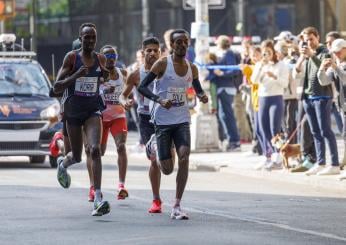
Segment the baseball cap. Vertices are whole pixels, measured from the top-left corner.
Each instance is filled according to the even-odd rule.
[[[335,39],[332,43],[330,51],[334,53],[339,52],[341,49],[346,48],[346,41],[344,39],[340,38],[339,39]]]

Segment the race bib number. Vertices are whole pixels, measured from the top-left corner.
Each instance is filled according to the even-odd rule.
[[[186,89],[184,88],[179,88],[169,87],[167,91],[167,99],[171,100],[172,101],[172,105],[173,107],[177,107],[184,106],[187,100],[186,95]]]
[[[104,94],[104,97],[107,104],[111,104],[115,105],[120,104],[119,99],[120,96],[122,92],[122,86],[115,86],[115,89],[113,93],[108,93]]]
[[[75,87],[75,95],[79,96],[83,96],[87,97],[91,96],[95,96],[97,91],[98,85],[98,77],[81,77],[77,79],[76,78]]]

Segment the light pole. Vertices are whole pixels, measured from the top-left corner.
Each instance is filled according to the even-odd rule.
[[[149,5],[148,0],[142,0],[142,37],[143,39],[147,37],[148,37],[149,32],[150,28],[149,9]]]
[[[37,30],[36,26],[37,14],[37,0],[32,0],[32,5],[29,22],[30,22],[30,26],[31,44],[31,50],[36,52],[37,50]]]
[[[202,152],[214,151],[219,150],[219,144],[217,120],[215,115],[209,113],[209,106],[198,102],[197,107],[197,113],[192,115],[191,134],[191,151]],[[208,72],[204,66],[207,63],[209,51],[209,25],[208,4],[208,0],[195,0],[195,21],[192,25],[191,36],[196,39],[195,46],[196,55],[195,62],[203,66],[199,66],[199,78],[210,99],[209,86],[209,84],[204,81]]]

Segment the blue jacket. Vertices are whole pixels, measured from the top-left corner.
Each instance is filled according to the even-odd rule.
[[[237,89],[239,89],[238,88],[242,82],[242,74],[241,70],[231,70],[223,69],[221,70],[225,73],[224,74],[223,76],[218,76],[214,75],[213,71],[209,69],[210,73],[210,77],[209,77],[211,82],[216,84],[217,88],[228,87],[233,87]],[[216,65],[239,65],[241,60],[241,58],[240,54],[235,52],[231,50],[228,50]]]

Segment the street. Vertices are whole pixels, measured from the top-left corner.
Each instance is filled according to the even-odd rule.
[[[319,189],[298,184],[247,177],[225,172],[195,170],[190,171],[188,186],[183,199],[182,206],[190,216],[190,220],[184,221],[171,220],[169,216],[172,203],[174,199],[175,177],[176,172],[170,176],[162,176],[162,197],[164,204],[163,214],[150,215],[147,211],[152,199],[148,175],[148,162],[144,159],[144,154],[130,153],[127,180],[127,186],[130,196],[127,200],[118,201],[115,197],[117,175],[113,144],[109,140],[110,146],[103,160],[103,188],[104,198],[110,202],[112,209],[110,215],[99,217],[91,217],[92,204],[87,202],[88,180],[85,163],[80,163],[70,168],[72,183],[70,189],[64,190],[58,184],[56,178],[56,170],[50,168],[48,162],[43,165],[29,165],[25,157],[0,158],[0,220],[0,244],[94,244],[98,242],[105,244],[346,244],[345,228],[346,195],[336,191]],[[134,144],[133,135],[129,142],[129,147]]]

